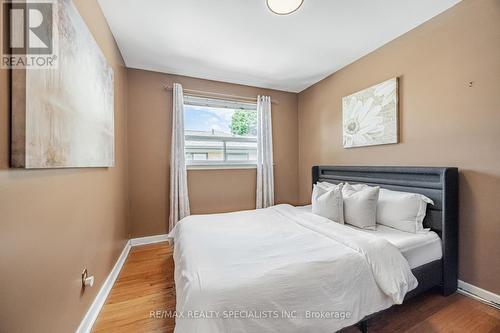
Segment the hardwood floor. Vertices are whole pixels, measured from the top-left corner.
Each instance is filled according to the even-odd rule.
[[[172,332],[174,327],[174,320],[163,314],[175,310],[175,290],[173,278],[173,267],[172,250],[168,243],[159,243],[133,248],[93,328],[93,332],[97,333],[128,332]],[[443,297],[436,291],[432,291],[413,299],[401,306],[397,306],[369,321],[369,333],[402,332],[416,333],[421,332],[459,332],[500,333],[500,311],[467,297],[457,294],[447,297]],[[360,332],[355,326],[342,330],[343,333],[349,333]]]
[[[172,249],[167,242],[141,246],[132,248],[119,276],[113,287],[92,331],[96,333],[155,332],[173,332],[174,320],[165,316],[158,318],[151,316],[151,311],[175,310],[175,290],[173,278],[174,265],[172,255]]]

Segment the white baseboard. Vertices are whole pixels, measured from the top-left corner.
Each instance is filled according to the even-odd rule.
[[[169,241],[168,234],[161,234],[163,235],[158,235],[131,239],[127,242],[115,265],[106,279],[90,307],[75,333],[89,333],[99,314],[123,266],[131,248],[130,247],[168,241]]]
[[[150,244],[167,241],[169,241],[168,235],[166,234],[162,234],[160,235],[148,236],[146,237],[134,238],[130,240],[132,246],[136,246]]]
[[[166,233],[161,235],[158,235],[131,239],[127,242],[115,265],[106,279],[90,307],[75,333],[89,333],[99,314],[123,266],[132,246],[136,246],[156,243],[171,240]],[[458,280],[458,292],[469,297],[471,297],[497,308],[500,308],[500,296],[496,294],[470,284],[460,280]]]
[[[123,266],[130,250],[131,246],[130,239],[126,244],[113,268],[104,282],[96,297],[90,307],[76,331],[76,333],[89,333],[99,314]]]
[[[466,296],[474,298],[482,302],[492,306],[500,309],[500,296],[492,292],[483,289],[465,282],[458,279],[458,292]]]

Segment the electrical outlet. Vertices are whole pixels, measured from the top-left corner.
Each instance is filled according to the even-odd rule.
[[[83,288],[92,287],[94,282],[94,276],[88,276],[88,272],[86,268],[85,268],[82,273],[81,275],[82,285]]]

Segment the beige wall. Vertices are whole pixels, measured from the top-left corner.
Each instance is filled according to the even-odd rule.
[[[280,103],[272,105],[275,172],[275,200],[280,203],[296,203],[298,191],[297,178],[297,94],[289,93],[205,80],[146,71],[129,69],[128,74],[129,93],[128,98],[128,119],[130,200],[131,206],[130,212],[132,233],[133,237],[165,233],[168,219],[169,160],[170,156],[172,101],[172,92],[161,88],[164,84],[172,86],[173,82],[180,83],[186,88],[242,96],[256,96],[260,94],[269,95]],[[255,208],[255,168],[242,170],[198,170],[188,171],[188,182],[192,213],[213,213]]]
[[[310,167],[317,164],[386,165],[444,165],[460,167],[460,278],[496,293],[500,292],[500,254],[498,248],[500,217],[497,206],[500,195],[500,160],[498,150],[500,139],[500,60],[500,3],[496,0],[468,0],[306,90],[299,95],[225,83],[137,70],[126,70],[113,38],[95,0],[74,0],[115,72],[115,113],[116,167],[108,169],[26,170],[9,170],[9,83],[7,70],[0,70],[0,274],[0,332],[73,332],[117,259],[130,232],[135,237],[165,233],[168,216],[168,173],[172,104],[171,93],[162,88],[163,84],[182,83],[186,88],[249,96],[267,94],[280,103],[273,106],[276,202],[308,203],[310,193]],[[341,146],[341,97],[394,76],[400,76],[401,144],[344,150]],[[255,208],[255,169],[236,170],[192,170],[188,174],[192,213],[205,213]],[[96,283],[93,288],[81,294],[79,275],[85,265],[96,276]],[[469,89],[468,81],[475,81]]]
[[[500,197],[500,90],[500,2],[496,0],[467,0],[302,92],[299,96],[299,175],[300,203],[308,202],[311,188],[310,167],[317,164],[358,165],[385,165],[456,166],[460,168],[460,279],[496,293],[500,293],[500,213],[498,204]],[[395,76],[400,77],[400,125],[401,143],[396,145],[349,149],[342,149],[342,130],[341,97]],[[474,82],[472,87],[467,86],[470,80]]]
[[[108,169],[102,168],[55,170],[19,170],[9,169],[9,118],[8,71],[0,70],[0,332],[74,332],[117,259],[128,237],[127,214],[126,104],[126,69],[98,5],[95,0],[76,0],[76,5],[113,69],[115,76],[115,121],[116,167]],[[85,266],[95,275],[96,281],[93,288],[81,293],[80,273]]]

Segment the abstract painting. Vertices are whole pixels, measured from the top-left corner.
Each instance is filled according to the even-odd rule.
[[[71,0],[57,0],[57,23],[58,55],[56,67],[48,69],[21,69],[12,70],[12,115],[11,166],[32,169],[43,168],[94,167],[114,167],[114,91],[113,72],[81,16]]]
[[[398,143],[398,78],[394,78],[342,98],[343,122],[343,144],[344,148],[360,147],[367,146]]]

